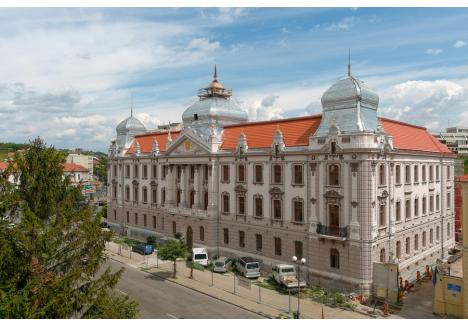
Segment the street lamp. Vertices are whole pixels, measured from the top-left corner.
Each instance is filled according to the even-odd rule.
[[[297,264],[297,273],[298,291],[298,301],[297,310],[296,314],[295,319],[300,319],[300,277],[300,267],[301,265],[305,265],[306,261],[306,259],[305,258],[301,258],[300,260],[295,256],[293,256],[292,259],[293,262]]]

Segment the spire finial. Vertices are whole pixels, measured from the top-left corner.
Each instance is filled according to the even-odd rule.
[[[217,75],[217,67],[215,63],[214,70],[214,74],[213,79],[216,80],[217,80],[218,76]]]
[[[131,93],[131,117],[133,117],[133,93]]]
[[[351,70],[350,55],[350,47],[348,50],[348,76],[351,76]]]

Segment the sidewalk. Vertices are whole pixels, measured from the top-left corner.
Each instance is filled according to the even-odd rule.
[[[153,277],[163,278],[167,281],[173,282],[237,306],[270,318],[292,318],[292,312],[296,311],[298,303],[297,296],[278,293],[277,291],[257,286],[254,281],[249,285],[236,281],[232,273],[219,274],[208,271],[193,270],[193,279],[190,278],[190,270],[183,261],[177,261],[177,279],[172,279],[172,262],[157,260],[155,255],[144,257],[125,248],[119,249],[119,244],[109,243],[107,252],[110,258],[125,264],[142,270],[148,273]],[[353,319],[372,318],[367,312],[372,309],[362,306],[357,307],[361,311],[350,311],[339,308],[323,306],[323,318],[328,319]],[[322,318],[322,305],[307,298],[300,298],[300,305],[301,318]],[[379,310],[376,318],[382,317]]]

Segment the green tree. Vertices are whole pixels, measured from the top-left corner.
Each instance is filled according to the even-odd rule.
[[[100,155],[98,164],[94,167],[94,173],[98,178],[99,180],[105,184],[107,184],[107,170],[108,160],[107,156],[101,156]]]
[[[160,247],[158,253],[158,257],[163,260],[173,261],[173,278],[176,278],[176,262],[178,258],[184,258],[186,253],[186,248],[184,244],[182,242],[174,240],[170,240]]]
[[[102,266],[106,259],[104,251],[106,241],[110,240],[110,233],[101,230],[99,219],[92,219],[92,209],[84,200],[79,189],[70,184],[70,180],[63,175],[64,154],[51,147],[47,147],[40,139],[34,139],[24,153],[16,154],[6,173],[13,173],[20,181],[20,185],[16,187],[7,184],[4,178],[0,179],[0,318],[133,318],[138,314],[137,304],[126,296],[122,296],[115,291],[115,287],[124,269],[114,273],[108,268]]]

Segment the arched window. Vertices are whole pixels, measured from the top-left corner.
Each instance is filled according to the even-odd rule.
[[[339,166],[334,164],[328,166],[328,184],[332,186],[337,186],[340,184],[339,175]]]
[[[401,241],[397,241],[396,244],[396,257],[399,259],[401,259]]]
[[[174,220],[172,223],[172,233],[175,235],[177,232],[176,226],[176,222]]]
[[[134,186],[134,191],[133,200],[136,202],[138,202],[139,198],[138,199],[139,192],[138,194],[139,190],[138,192],[138,186]]]
[[[330,266],[333,268],[339,269],[340,265],[340,259],[339,252],[336,248],[332,248],[330,251]]]
[[[202,226],[200,226],[199,231],[199,237],[200,241],[204,241],[204,227]]]
[[[386,255],[385,248],[382,248],[380,251],[380,262],[384,263],[385,261],[386,263]]]

